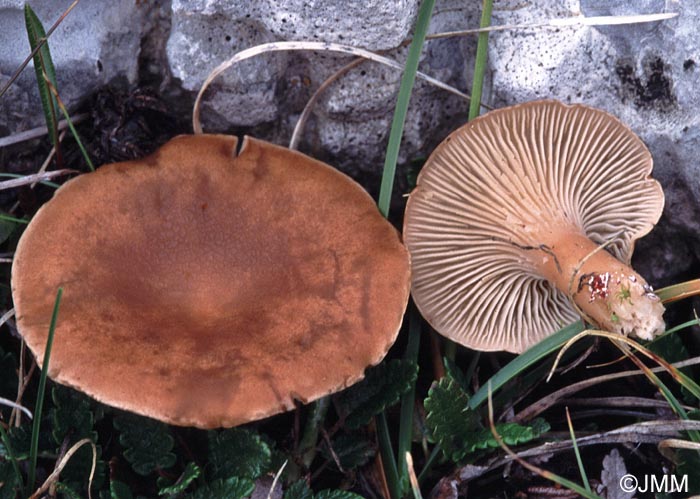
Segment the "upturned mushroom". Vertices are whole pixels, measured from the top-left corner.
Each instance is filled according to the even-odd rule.
[[[112,164],[67,182],[38,212],[19,241],[12,270],[12,288],[18,328],[41,365],[56,288],[65,288],[48,373],[55,381],[78,389],[105,403],[177,425],[207,428],[232,426],[269,416],[344,388],[362,378],[365,368],[381,361],[397,335],[409,294],[409,259],[397,231],[381,216],[370,196],[349,177],[305,155],[247,137],[238,153],[236,137],[204,135],[177,137],[144,160]]]
[[[664,330],[663,306],[647,282],[629,266],[635,240],[649,232],[661,215],[665,199],[659,183],[650,178],[652,158],[642,141],[620,121],[608,113],[582,105],[567,105],[554,101],[535,101],[487,113],[453,132],[429,157],[409,198],[405,214],[404,239],[412,258],[412,296],[425,318],[439,333],[477,350],[521,352],[580,316],[607,330],[649,339]]]

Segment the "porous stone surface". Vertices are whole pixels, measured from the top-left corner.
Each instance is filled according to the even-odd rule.
[[[149,27],[149,13],[151,9],[146,2],[139,3],[132,0],[111,0],[107,2],[80,2],[65,19],[50,38],[50,51],[56,70],[58,89],[62,99],[69,108],[101,86],[118,77],[135,84],[138,75],[141,36]],[[0,132],[5,135],[43,124],[44,120],[37,88],[33,64],[32,62],[4,96],[0,100]],[[14,72],[31,52],[25,27],[24,12],[25,0],[0,0],[0,76],[0,86],[4,86]],[[71,4],[71,0],[33,1],[29,0],[30,4],[47,31]]]
[[[577,15],[600,16],[677,12],[679,16],[670,20],[643,24],[593,27],[583,26],[500,32],[490,36],[489,55],[493,91],[489,98],[497,107],[540,98],[553,98],[572,103],[578,102],[604,109],[617,116],[642,138],[650,149],[655,163],[653,176],[661,182],[666,195],[666,207],[663,218],[652,233],[638,243],[639,267],[656,284],[667,284],[685,273],[697,271],[700,248],[700,123],[698,82],[700,74],[700,36],[698,30],[698,4],[673,0],[640,0],[635,2],[619,0],[544,0],[536,3],[524,3],[517,0],[505,0],[496,4],[493,14],[493,24],[524,24]]]
[[[334,1],[317,2],[296,0],[262,1],[253,3],[175,0],[172,5],[172,29],[167,47],[168,59],[173,74],[187,90],[198,91],[209,72],[224,60],[239,51],[262,43],[280,40],[322,41],[355,46],[384,53],[388,57],[403,62],[408,49],[401,45],[410,37],[419,4],[418,0],[354,2]],[[246,127],[259,127],[256,131],[279,143],[288,142],[299,114],[315,89],[328,77],[351,60],[327,51],[265,54],[235,65],[218,78],[206,94],[202,114],[204,128],[211,131],[239,130]],[[401,76],[398,70],[368,62],[349,72],[323,93],[302,136],[301,149],[328,161],[354,175],[378,171],[381,166]],[[464,100],[419,82],[412,97],[401,160],[409,160],[421,156],[463,118],[466,107]],[[474,40],[454,39],[428,42],[420,69],[433,76],[464,89]],[[460,29],[467,23],[478,22],[478,12],[466,11],[459,2],[449,0],[436,7],[431,25],[432,32]]]

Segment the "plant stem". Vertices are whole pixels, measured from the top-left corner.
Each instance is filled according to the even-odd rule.
[[[389,490],[391,499],[400,499],[401,495],[398,472],[390,437],[388,425],[385,413],[383,412],[376,416],[376,423],[379,446],[384,472]]]
[[[407,464],[405,457],[406,453],[410,452],[411,448],[413,433],[413,417],[416,393],[415,380],[410,390],[402,396],[401,402],[399,435],[398,446],[398,471],[402,495],[406,492],[405,488],[410,483]],[[404,357],[407,360],[417,364],[419,351],[421,330],[420,325],[420,319],[414,306],[409,306],[409,331],[408,342]]]
[[[420,8],[413,39],[409,48],[405,69],[402,77],[396,106],[391,127],[383,171],[378,204],[379,210],[384,216],[388,217],[400,144],[410,99],[415,80],[416,73],[424,40],[427,32],[435,0],[424,0]]]
[[[488,399],[488,387],[495,391],[533,364],[559,348],[579,333],[584,330],[583,324],[579,321],[565,327],[556,333],[546,338],[523,353],[514,359],[500,370],[472,396],[469,402],[469,408],[475,409]]]
[[[468,119],[472,120],[480,114],[482,92],[488,52],[488,32],[481,32],[478,37],[476,57],[471,96]],[[485,28],[489,26],[491,22],[491,17],[493,0],[484,0],[480,24],[480,28]]]
[[[63,292],[63,288],[59,287],[57,293],[51,319],[41,373],[37,395],[37,399],[34,414],[32,433],[31,437],[30,458],[28,477],[25,490],[25,495],[29,496],[35,486],[39,436],[40,430],[45,390],[51,352],[57,320],[60,304]]]
[[[319,399],[313,404],[311,412],[306,422],[303,435],[299,445],[299,449],[302,454],[302,462],[305,468],[309,468],[315,458],[318,438],[319,433],[325,419],[330,403],[330,398],[327,396]]]

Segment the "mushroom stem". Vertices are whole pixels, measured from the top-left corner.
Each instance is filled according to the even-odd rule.
[[[587,320],[591,321],[603,329],[648,340],[664,331],[665,326],[662,317],[664,308],[659,299],[643,278],[627,265],[618,260],[579,231],[572,228],[568,230],[549,229],[543,243],[544,255],[540,252],[533,262],[539,273],[551,283],[572,299]]]

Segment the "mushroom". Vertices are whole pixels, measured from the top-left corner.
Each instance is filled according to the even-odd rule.
[[[409,259],[397,231],[381,216],[370,196],[353,180],[323,163],[284,148],[246,137],[238,154],[236,137],[216,135],[178,136],[146,159],[108,165],[69,181],[36,214],[18,244],[12,271],[12,289],[19,330],[41,365],[57,287],[64,290],[48,373],[56,381],[83,391],[101,402],[173,424],[205,428],[234,426],[293,408],[296,400],[305,403],[341,389],[361,379],[365,368],[381,361],[398,333],[409,292]]]
[[[489,112],[451,133],[429,157],[410,196],[405,213],[404,240],[412,261],[412,296],[425,318],[438,332],[463,345],[483,351],[504,350],[519,353],[581,316],[598,327],[648,340],[664,330],[663,306],[648,284],[629,265],[635,240],[649,232],[661,215],[664,199],[660,185],[650,177],[653,159],[639,138],[611,114],[582,105],[567,105],[546,99]]]

